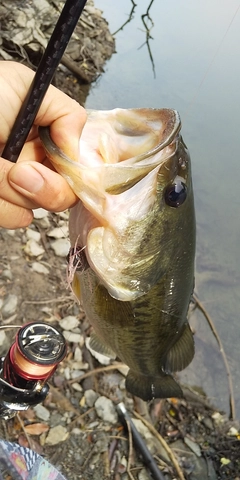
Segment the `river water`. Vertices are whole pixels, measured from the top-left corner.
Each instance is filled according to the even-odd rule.
[[[240,166],[239,142],[240,138],[240,18],[239,0],[204,0],[199,1],[179,0],[154,0],[149,11],[153,24],[148,20],[151,38],[149,42],[153,63],[146,43],[146,30],[141,19],[149,4],[149,0],[136,0],[137,4],[130,22],[116,34],[116,52],[107,64],[105,72],[91,89],[86,104],[86,108],[107,109],[118,107],[165,107],[177,109],[180,113],[183,125],[182,134],[191,152],[197,221],[196,292],[211,316],[220,337],[229,362],[234,388],[237,416],[240,417],[240,316],[239,312],[240,298]],[[191,317],[192,325],[195,331],[196,355],[191,365],[181,373],[181,381],[191,385],[199,385],[215,404],[227,411],[229,406],[229,392],[226,372],[219,348],[204,317],[198,312]],[[128,19],[133,5],[130,0],[95,0],[95,6],[101,9],[110,26],[110,31],[114,32]]]

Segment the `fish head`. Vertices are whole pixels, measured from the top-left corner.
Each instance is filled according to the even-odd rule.
[[[165,273],[169,259],[176,247],[176,237],[173,243],[173,227],[175,234],[179,228],[187,236],[186,216],[192,197],[190,160],[187,149],[180,136],[181,122],[177,111],[169,109],[116,109],[109,111],[88,111],[88,118],[79,143],[79,161],[72,160],[52,142],[49,131],[46,127],[41,127],[39,133],[47,155],[58,172],[64,176],[80,201],[71,210],[69,224],[71,245],[83,247],[89,265],[111,296],[122,301],[130,301],[148,292]]]

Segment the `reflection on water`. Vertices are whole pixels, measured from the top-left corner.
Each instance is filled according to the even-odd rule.
[[[117,30],[112,33],[112,35],[116,35],[120,30],[123,30],[126,25],[131,22],[131,21],[134,17],[134,12],[137,5],[133,0],[131,0],[132,5],[131,10],[126,21],[124,21],[124,22]]]
[[[141,17],[142,22],[146,33],[146,39],[143,44],[139,47],[139,49],[146,45],[148,50],[150,61],[151,61],[154,78],[156,77],[155,70],[155,66],[153,57],[150,44],[150,40],[153,39],[153,38],[150,33],[153,27],[154,27],[154,23],[151,16],[150,15],[150,10],[154,1],[155,0],[151,0],[148,6],[147,5],[146,13],[142,14]],[[125,26],[133,20],[134,16],[134,12],[137,5],[133,0],[131,0],[132,6],[131,10],[127,19],[117,30],[112,33],[112,35],[116,35],[119,31],[123,30]]]
[[[116,31],[116,53],[107,65],[105,73],[93,87],[87,100],[87,107],[102,109],[118,107],[167,107],[179,110],[183,124],[183,135],[192,157],[197,223],[196,291],[212,318],[220,336],[229,361],[234,383],[234,390],[238,416],[240,418],[240,381],[239,358],[240,325],[239,318],[240,290],[240,264],[239,241],[240,236],[239,153],[240,64],[240,13],[238,0],[203,0],[199,2],[173,0],[151,2],[147,0],[114,2],[110,0],[95,0],[95,6],[103,10],[112,32]],[[181,375],[182,381],[200,385],[221,408],[228,410],[228,387],[226,374],[218,346],[205,320],[198,311],[192,316],[192,323],[196,332],[196,353],[194,361]],[[150,19],[146,17],[149,30],[149,43],[154,64],[156,77],[154,79],[146,37],[147,32],[141,17],[145,15],[150,5]]]

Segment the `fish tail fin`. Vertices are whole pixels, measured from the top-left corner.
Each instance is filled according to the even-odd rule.
[[[195,349],[194,348],[194,341],[192,332],[190,327],[187,322],[184,327],[181,335],[175,344],[171,348],[167,354],[166,359],[164,363],[164,370],[172,372],[180,371],[187,367],[192,360],[194,356]]]
[[[133,372],[130,370],[127,376],[126,381],[126,389],[132,394],[141,398],[146,401],[153,400],[151,399],[158,398],[181,397],[184,396],[180,387],[171,375],[166,374],[162,373],[160,376],[156,377],[143,375]]]

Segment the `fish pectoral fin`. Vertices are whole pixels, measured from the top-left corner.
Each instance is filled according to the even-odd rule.
[[[195,349],[194,348],[194,341],[192,332],[188,323],[186,323],[183,330],[182,334],[175,344],[171,348],[167,354],[165,363],[164,364],[164,370],[172,372],[180,371],[187,367],[192,360],[194,356]]]
[[[126,381],[126,389],[132,394],[141,398],[142,400],[147,401],[157,398],[182,397],[183,395],[182,391],[180,387],[170,374],[168,375],[163,373],[157,377],[148,376],[135,373],[130,370],[127,376]]]
[[[80,287],[80,283],[78,277],[78,276],[75,272],[73,279],[71,287],[73,293],[78,301],[79,303],[80,301],[81,294]]]
[[[114,351],[108,346],[104,343],[102,341],[97,335],[93,332],[90,337],[90,339],[89,344],[90,348],[103,355],[112,359],[116,359],[116,355]]]

